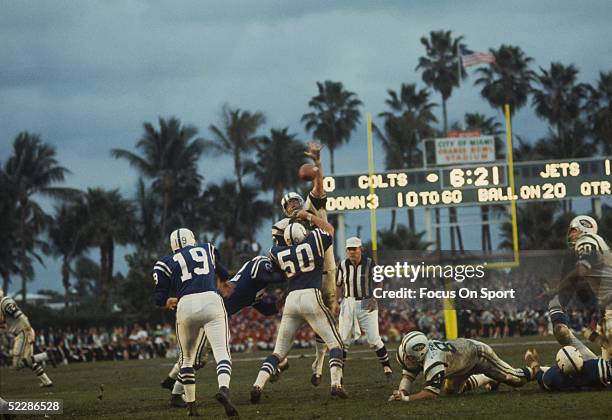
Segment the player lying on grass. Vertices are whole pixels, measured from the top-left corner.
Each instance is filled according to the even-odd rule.
[[[550,367],[540,365],[540,370],[536,373],[536,378],[542,390],[551,392],[591,390],[612,390],[612,363],[598,357],[585,346],[580,350],[572,346],[565,346],[559,350],[556,356],[556,364]],[[470,390],[482,386],[497,390],[498,382],[481,374],[471,376],[468,380]],[[540,359],[538,353],[535,349],[529,349],[525,354],[525,361],[529,364],[540,364]]]
[[[475,340],[461,338],[456,340],[448,341],[429,340],[422,332],[414,331],[405,335],[397,351],[397,360],[403,370],[399,388],[389,397],[389,401],[413,401],[425,399],[436,399],[442,390],[446,379],[449,383],[445,390],[449,393],[461,393],[469,390],[478,384],[468,380],[473,374],[483,374],[487,377],[514,387],[520,387],[535,378],[540,366],[534,361],[529,367],[519,368],[514,368],[498,357],[489,345]],[[424,374],[425,388],[418,393],[410,395],[411,385],[420,373]]]
[[[284,271],[288,282],[288,292],[280,325],[277,334],[274,352],[266,358],[251,390],[251,403],[260,402],[263,388],[281,360],[285,358],[292,346],[296,332],[305,321],[324,340],[329,349],[329,362],[331,378],[331,395],[343,398],[348,397],[342,385],[343,357],[342,351],[343,345],[332,315],[327,307],[322,303],[321,286],[325,251],[332,246],[334,228],[324,220],[302,209],[297,215],[298,219],[307,220],[318,228],[308,234],[302,224],[292,223],[287,226],[284,237],[289,246],[275,246],[270,251],[271,261]]]
[[[232,279],[221,284],[221,291],[226,309],[229,317],[246,307],[251,306],[265,316],[273,316],[279,312],[276,302],[266,302],[262,300],[267,287],[274,284],[279,284],[285,281],[284,274],[272,263],[268,257],[258,256],[245,263]],[[185,403],[182,398],[183,386],[177,379],[180,368],[178,361],[172,369],[166,379],[162,381],[161,386],[171,390],[170,405],[176,407],[184,407]],[[206,364],[209,343],[202,331],[194,365],[194,369],[198,370]],[[166,306],[169,310],[174,310],[177,302],[175,298],[170,298]],[[279,366],[282,371],[288,367],[286,358]]]
[[[596,355],[589,350],[585,351],[581,351],[574,347],[570,346],[565,346],[559,350],[556,356],[556,365],[549,367],[542,366],[540,371],[537,374],[537,380],[542,390],[554,392],[561,391],[596,390],[612,390],[612,363],[608,360],[596,357]],[[525,354],[526,359],[532,358],[539,361],[539,356],[535,350],[530,350]]]
[[[12,353],[12,367],[18,369],[25,367],[30,367],[40,380],[40,387],[50,387],[54,385],[51,380],[45,372],[41,363],[44,361],[49,361],[55,366],[54,356],[44,352],[35,355],[33,354],[34,348],[35,332],[31,326],[28,318],[21,310],[15,301],[10,296],[4,296],[3,290],[0,287],[0,329],[7,329],[14,337]]]
[[[217,364],[217,373],[218,391],[214,397],[224,407],[226,414],[231,417],[238,414],[229,397],[229,386],[231,378],[231,356],[229,350],[229,338],[230,334],[225,306],[221,297],[217,292],[216,275],[222,278],[230,276],[220,263],[218,253],[212,244],[206,243],[196,246],[195,235],[188,229],[182,228],[174,231],[170,237],[170,243],[173,254],[163,257],[154,265],[155,297],[155,304],[164,308],[168,303],[170,290],[176,290],[178,302],[176,306],[176,333],[180,349],[180,364],[179,381],[183,383],[189,416],[198,416],[196,398],[196,387],[194,363],[204,333],[210,342],[214,358]]]

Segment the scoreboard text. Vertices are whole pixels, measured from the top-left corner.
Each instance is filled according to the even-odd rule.
[[[439,167],[377,173],[371,176],[364,174],[329,176],[324,178],[324,187],[328,197],[327,210],[331,212],[369,209],[376,208],[409,208],[439,206],[477,205],[510,202],[513,198],[517,201],[533,201],[558,200],[580,197],[612,197],[612,157],[573,159],[554,161],[524,162],[514,164],[514,174],[515,186],[513,195],[509,182],[507,163],[478,164],[449,167]]]

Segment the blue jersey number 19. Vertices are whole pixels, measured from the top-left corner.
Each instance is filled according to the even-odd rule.
[[[207,255],[205,250],[200,247],[195,248],[191,248],[189,251],[191,258],[196,265],[193,269],[193,274],[198,275],[205,275],[209,273],[209,267]],[[192,279],[192,274],[189,270],[187,263],[182,253],[178,253],[173,256],[173,260],[179,263],[181,270],[181,281],[183,282]]]

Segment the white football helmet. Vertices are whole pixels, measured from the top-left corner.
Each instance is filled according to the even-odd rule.
[[[307,235],[306,228],[300,223],[295,222],[288,224],[284,231],[284,239],[288,246],[296,245],[302,242]]]
[[[556,356],[556,361],[557,365],[562,372],[567,375],[571,376],[576,374],[580,372],[583,366],[584,362],[583,358],[581,354],[575,347],[571,346],[565,346],[559,350]]]
[[[573,249],[575,242],[569,239],[569,234],[572,228],[578,230],[579,234],[576,240],[585,234],[597,234],[598,228],[597,223],[595,219],[589,216],[585,215],[579,215],[572,219],[569,226],[567,234],[568,238],[567,237],[569,247]]]
[[[185,228],[179,228],[171,233],[170,238],[170,243],[172,251],[175,252],[180,249],[187,246],[195,246],[196,244],[194,233],[190,230]]]
[[[295,200],[294,199],[299,201],[299,208],[303,208],[304,204],[304,200],[303,199],[298,193],[294,192],[289,192],[282,197],[281,204],[283,211],[283,213],[288,217],[292,216],[287,211],[287,206],[291,200]]]
[[[413,331],[404,336],[398,349],[398,358],[405,363],[403,364],[422,366],[428,349],[429,340],[427,338],[425,334],[419,331]]]

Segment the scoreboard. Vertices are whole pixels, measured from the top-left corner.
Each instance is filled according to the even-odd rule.
[[[324,178],[324,188],[327,194],[327,211],[332,212],[340,212],[386,208],[410,208],[443,206],[482,205],[509,202],[513,199],[519,202],[530,201],[553,201],[581,197],[612,197],[612,155],[607,157],[521,162],[514,164],[514,195],[509,182],[509,167],[506,162],[485,164],[478,164],[380,172],[371,176],[367,173],[347,175],[328,176]]]

